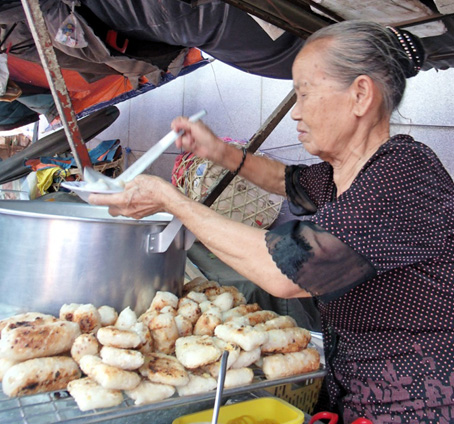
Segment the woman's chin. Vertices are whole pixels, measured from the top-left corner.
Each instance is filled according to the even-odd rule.
[[[312,148],[313,151],[313,140],[312,140],[307,132],[303,132],[298,135],[298,139],[305,149],[308,150]]]
[[[308,134],[306,134],[308,133],[307,132],[303,132],[303,131],[298,133],[298,140],[302,143],[304,144],[306,142]]]
[[[315,149],[313,144],[306,138],[304,140],[300,140],[303,147],[307,152],[313,155],[315,154],[316,149]]]

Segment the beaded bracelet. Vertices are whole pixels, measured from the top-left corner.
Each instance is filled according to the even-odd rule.
[[[238,167],[235,171],[231,172],[234,178],[238,173],[239,173],[243,166],[244,165],[247,154],[247,149],[244,147],[242,147],[243,154],[241,163],[240,163]]]

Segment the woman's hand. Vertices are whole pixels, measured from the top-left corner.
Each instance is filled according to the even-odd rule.
[[[176,140],[176,146],[186,151],[193,152],[197,157],[209,160],[216,163],[219,163],[223,156],[223,150],[226,144],[212,132],[212,130],[201,121],[191,122],[185,117],[179,117],[172,120],[171,128],[176,132],[183,130],[184,134]]]
[[[130,182],[127,183],[123,192],[112,194],[91,194],[89,198],[89,203],[93,205],[101,205],[109,207],[109,213],[113,216],[118,216],[120,215],[138,219],[160,212],[169,212],[169,204],[183,195],[171,184],[158,177],[149,175],[140,175]]]

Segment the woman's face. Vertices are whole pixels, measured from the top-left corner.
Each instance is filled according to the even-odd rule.
[[[356,118],[352,112],[353,100],[351,90],[325,73],[326,66],[323,57],[323,53],[327,40],[318,40],[304,47],[297,57],[293,66],[293,78],[297,99],[296,103],[290,115],[297,123],[298,138],[308,152],[327,161],[341,157],[348,142],[352,138],[356,125]]]

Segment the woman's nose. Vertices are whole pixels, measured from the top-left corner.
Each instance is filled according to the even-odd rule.
[[[301,115],[300,110],[297,102],[292,109],[290,115],[292,119],[296,121],[301,120]]]

